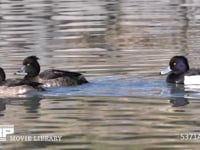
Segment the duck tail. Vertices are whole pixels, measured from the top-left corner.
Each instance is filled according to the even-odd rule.
[[[78,78],[78,84],[82,84],[89,83],[83,75],[80,75]]]

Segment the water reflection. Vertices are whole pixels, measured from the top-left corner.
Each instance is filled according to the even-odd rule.
[[[178,107],[183,106],[189,104],[189,102],[188,98],[185,98],[186,93],[185,88],[185,86],[181,84],[172,84],[168,83],[168,85],[170,89],[171,96],[170,98],[170,102],[172,105],[172,107]]]
[[[1,97],[0,102],[0,111],[4,111],[5,110],[6,112],[6,108],[8,105],[19,106],[23,106],[27,109],[27,113],[30,113],[37,112],[38,107],[39,109],[40,104],[40,100],[42,100],[42,96],[40,95],[37,95],[33,96],[29,96],[28,98],[28,96],[24,98],[9,98],[9,97],[5,99],[2,99]]]
[[[0,101],[0,111],[2,111],[6,109],[6,103],[4,101]]]
[[[1,124],[15,124],[15,135],[63,135],[63,141],[53,143],[27,142],[5,142],[0,145],[5,149],[31,149],[36,148],[53,149],[161,149],[171,147],[171,149],[199,149],[198,141],[180,141],[180,133],[199,131],[199,89],[191,88],[165,84],[165,79],[155,74],[167,65],[170,58],[175,55],[186,55],[190,62],[191,66],[199,66],[200,62],[199,49],[200,34],[199,29],[199,2],[182,0],[177,1],[155,0],[126,0],[122,1],[108,0],[81,1],[77,0],[70,1],[60,0],[40,0],[34,1],[18,0],[14,1],[8,0],[1,0],[0,7],[0,64],[4,69],[9,78],[14,78],[13,74],[26,56],[33,55],[40,57],[41,69],[58,68],[64,70],[84,72],[85,77],[92,82],[88,85],[65,88],[50,89],[42,94],[42,97],[11,99],[5,98],[0,101],[0,108]]]
[[[40,148],[42,145],[47,149],[53,145],[60,149],[69,145],[69,149],[76,147],[80,149],[101,149],[103,145],[107,149],[112,149],[113,147],[117,147],[121,149],[132,149],[133,147],[137,148],[137,142],[144,143],[148,143],[148,146],[145,144],[141,147],[142,149],[154,147],[167,146],[170,142],[182,148],[178,134],[185,132],[185,127],[191,132],[194,130],[198,129],[198,125],[199,121],[195,119],[198,116],[193,114],[189,108],[187,109],[183,107],[171,107],[166,100],[150,98],[147,99],[134,97],[108,97],[104,96],[100,97],[93,97],[70,97],[46,98],[40,101],[40,106],[37,110],[37,114],[33,112],[29,113],[25,113],[21,107],[21,112],[15,115],[15,135],[62,135],[63,137],[62,142],[32,142],[31,143],[26,142],[19,144],[11,142],[6,142],[3,146],[8,147],[13,146],[20,149],[31,148]],[[6,105],[16,112],[14,105]],[[196,100],[196,106],[192,106],[193,108],[199,106],[199,104]],[[21,123],[16,121],[21,120]],[[191,146],[188,142],[188,147]],[[10,113],[7,109],[7,113]],[[191,123],[195,121],[195,124]]]

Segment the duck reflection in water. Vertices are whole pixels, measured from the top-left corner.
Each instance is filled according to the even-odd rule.
[[[9,98],[3,99],[1,97],[0,101],[0,114],[2,113],[1,112],[6,111],[6,106],[8,105],[17,106],[21,105],[19,106],[24,106],[26,108],[27,112],[28,113],[33,112],[37,112],[37,111],[40,106],[40,102],[43,98],[43,97],[39,95],[34,95],[36,96],[24,97]],[[5,116],[4,115],[0,115],[1,116]]]
[[[6,103],[5,102],[0,100],[0,112],[6,109]]]
[[[172,107],[177,107],[184,106],[189,104],[189,100],[186,98],[185,97],[186,94],[184,85],[182,84],[176,84],[168,83],[168,87],[170,88],[170,96],[171,94],[170,98],[169,96],[170,102],[172,105]]]

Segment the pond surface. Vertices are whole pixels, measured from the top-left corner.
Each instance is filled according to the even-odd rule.
[[[200,38],[200,2],[196,0],[191,1],[183,0],[125,0],[121,1],[113,0],[75,0],[71,1],[65,0],[1,0],[0,5],[0,66],[4,68],[8,78],[17,78],[12,74],[21,66],[23,58],[30,55],[35,55],[39,57],[42,70],[53,68],[81,72],[91,82],[85,85],[70,87],[49,88],[46,92],[30,93],[27,97],[1,98],[0,103],[0,125],[14,125],[14,136],[62,136],[61,141],[12,141],[0,142],[0,149],[18,149],[22,150],[35,149],[45,150],[50,149],[81,149],[110,150],[117,149],[136,150],[143,149],[147,150],[166,149],[174,150],[181,149],[199,149],[200,138],[196,137],[200,135],[200,87],[186,87],[179,85],[167,84],[165,80],[166,76],[160,76],[158,72],[167,66],[170,58],[175,55],[183,55],[187,57],[192,68],[200,66],[199,44]]]

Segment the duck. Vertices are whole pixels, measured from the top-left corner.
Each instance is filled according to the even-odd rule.
[[[184,56],[175,56],[171,58],[169,62],[169,66],[165,69],[160,72],[161,75],[165,75],[168,74],[166,81],[169,83],[182,84],[190,85],[191,84],[200,85],[200,69],[190,69],[189,62],[188,64],[188,59]]]
[[[18,95],[22,95],[26,94],[30,92],[37,91],[45,91],[45,89],[40,85],[42,85],[41,83],[33,82],[28,81],[24,79],[6,79],[6,75],[4,69],[0,67],[0,97],[10,97]]]
[[[36,56],[32,55],[25,58],[23,61],[21,69],[18,70],[14,73],[17,75],[23,75],[25,80],[27,80],[33,82],[37,82],[43,84],[43,87],[52,87],[69,86],[81,85],[87,83],[89,83],[88,82],[84,76],[80,73],[61,70],[55,69],[49,69],[44,71],[40,73],[40,65],[38,61],[40,59]]]

